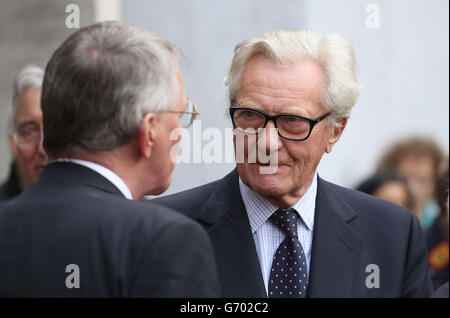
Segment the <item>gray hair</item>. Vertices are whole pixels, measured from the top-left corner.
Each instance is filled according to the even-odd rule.
[[[37,66],[33,65],[29,65],[22,69],[20,73],[15,77],[13,85],[13,94],[12,103],[9,112],[8,133],[11,137],[13,135],[16,129],[16,121],[18,109],[18,104],[27,89],[34,87],[41,87],[43,82],[44,74],[44,70]]]
[[[55,52],[47,65],[42,94],[42,103],[44,127],[44,148],[51,157],[63,152],[75,152],[82,149],[95,150],[111,150],[130,141],[138,134],[142,118],[146,113],[163,111],[172,108],[179,96],[180,92],[175,70],[177,60],[182,57],[181,51],[168,41],[145,29],[124,22],[108,21],[82,28],[70,36]]]
[[[240,43],[235,47],[233,60],[224,82],[228,89],[229,103],[233,103],[237,95],[243,70],[248,60],[255,55],[261,55],[284,66],[291,66],[301,59],[306,59],[314,61],[323,69],[326,79],[327,87],[322,93],[321,99],[323,107],[328,111],[333,111],[329,124],[333,126],[339,126],[338,119],[348,117],[352,108],[356,101],[361,87],[356,80],[356,63],[353,49],[350,41],[340,34],[331,34],[320,36],[309,30],[300,30],[298,31],[280,31],[268,32],[259,37],[250,39]]]

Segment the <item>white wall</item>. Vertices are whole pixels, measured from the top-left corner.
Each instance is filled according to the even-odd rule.
[[[308,27],[319,29],[329,27],[343,32],[350,37],[354,45],[359,66],[359,78],[365,87],[354,109],[346,131],[334,151],[321,162],[319,172],[327,178],[343,185],[353,186],[373,170],[382,151],[395,140],[412,134],[432,137],[448,154],[449,142],[449,18],[448,12],[449,2],[444,0],[423,1],[419,0],[372,1],[348,0],[338,2],[345,4],[340,6],[337,1],[311,1],[304,1]],[[365,10],[369,3],[376,4],[380,10],[380,29],[367,29],[365,22],[368,15]]]
[[[266,31],[279,28],[294,28],[305,27],[302,23],[302,5],[299,1],[289,0],[278,1],[280,7],[274,12],[274,0],[244,1],[239,0],[217,1],[194,0],[189,1],[169,0],[164,2],[155,0],[145,1],[132,0],[122,2],[123,10],[122,15],[124,20],[148,28],[173,42],[183,50],[186,56],[186,60],[181,66],[184,77],[187,96],[192,97],[199,105],[202,128],[215,127],[222,129],[232,126],[225,115],[225,102],[226,98],[223,80],[232,57],[234,46],[240,41]],[[234,164],[191,164],[178,164],[174,172],[172,184],[166,194],[176,192],[212,181],[223,176],[234,168]]]
[[[122,16],[123,20],[144,26],[169,39],[183,49],[187,58],[182,67],[185,79],[186,93],[198,102],[201,112],[202,128],[215,127],[222,129],[231,125],[224,114],[225,92],[223,81],[236,43],[269,30],[311,28],[318,30],[341,31],[353,41],[359,66],[359,80],[365,85],[343,136],[331,154],[325,155],[319,168],[322,177],[343,185],[352,186],[371,172],[380,154],[388,144],[403,136],[419,134],[433,137],[448,154],[449,144],[449,33],[448,0],[381,0],[375,1],[353,0],[280,0],[231,0],[227,1],[197,0],[125,0],[95,0],[94,20]],[[74,1],[34,1],[16,0],[14,5],[5,1],[0,3],[2,27],[0,33],[1,47],[0,62],[2,66],[0,127],[2,132],[6,132],[6,107],[10,98],[12,77],[22,65],[34,60],[43,63],[69,32],[64,26],[65,5]],[[218,179],[234,168],[234,164],[179,164],[175,170],[173,181],[168,194]],[[365,23],[369,14],[365,8],[370,4],[377,5],[380,11],[380,28],[369,29]],[[6,176],[10,156],[5,137],[0,142],[0,178]],[[91,20],[92,2],[76,0],[82,11],[82,25]]]
[[[399,138],[413,134],[432,136],[447,153],[449,140],[448,48],[448,0],[390,0],[372,1],[350,0],[343,1],[327,0],[315,1],[281,0],[239,0],[221,1],[199,0],[184,1],[176,0],[132,0],[123,2],[122,19],[148,28],[178,45],[186,53],[187,61],[182,66],[186,87],[186,93],[197,101],[201,112],[202,128],[215,127],[222,129],[231,125],[224,115],[225,91],[223,80],[230,62],[234,47],[238,42],[269,30],[312,28],[318,31],[341,31],[353,41],[359,67],[359,79],[365,87],[353,111],[348,125],[341,139],[331,154],[325,155],[319,167],[319,174],[327,180],[351,187],[371,173],[381,152],[392,142]],[[172,193],[217,179],[233,169],[234,164],[179,164],[175,170],[172,184],[167,193]],[[368,28],[365,21],[373,12],[365,12],[368,4],[377,4],[380,13],[379,28]]]

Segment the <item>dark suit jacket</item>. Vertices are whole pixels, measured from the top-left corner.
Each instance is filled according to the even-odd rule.
[[[449,298],[449,283],[447,282],[441,286],[432,294],[431,298]]]
[[[22,192],[22,190],[19,183],[19,179],[18,177],[13,162],[10,166],[10,170],[8,178],[0,187],[0,202],[6,200],[7,200],[18,195]]]
[[[417,219],[413,214],[397,206],[365,194],[329,183],[319,178],[318,183],[309,284],[307,297],[428,297],[432,289],[428,271],[424,236]],[[266,297],[258,258],[245,207],[240,194],[237,171],[235,170],[222,179],[203,186],[176,194],[151,200],[152,202],[170,207],[181,212],[198,221],[207,229],[214,247],[223,296],[228,297]],[[375,282],[370,264],[376,264],[379,269],[379,288],[366,288],[366,278],[369,284]]]
[[[72,163],[53,163],[45,167],[39,179],[20,196],[7,202],[0,211],[0,297],[216,297],[220,290],[211,244],[205,231],[197,224],[184,216],[166,208],[142,202],[126,200],[117,188],[105,178],[91,169]],[[73,270],[65,273],[68,264],[77,264],[80,272],[80,288],[66,288],[66,277],[72,278]]]

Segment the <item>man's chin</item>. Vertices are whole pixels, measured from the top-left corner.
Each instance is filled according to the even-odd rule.
[[[244,177],[241,173],[241,178],[246,185],[259,194],[264,197],[278,197],[283,195],[289,192],[289,177],[279,173],[265,174],[254,173],[250,175],[246,174]]]
[[[238,170],[241,176],[243,172],[244,174],[252,177],[255,179],[260,178],[269,180],[284,179],[291,175],[291,170],[289,166],[285,165],[274,165],[255,163],[250,164],[244,164],[238,165]]]

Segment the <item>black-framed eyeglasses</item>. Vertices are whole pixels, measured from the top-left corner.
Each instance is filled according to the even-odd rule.
[[[233,127],[247,134],[259,134],[266,126],[269,120],[273,122],[277,130],[280,137],[287,140],[298,141],[304,141],[310,136],[314,126],[330,115],[333,112],[328,112],[315,119],[312,119],[297,115],[289,114],[271,115],[256,109],[233,106],[230,109],[230,113],[233,125]]]
[[[190,127],[195,119],[199,113],[197,107],[197,106],[193,99],[189,98],[186,98],[187,102],[186,106],[185,111],[177,111],[171,110],[165,111],[165,112],[182,114],[181,115],[179,119],[181,125],[184,129]]]

